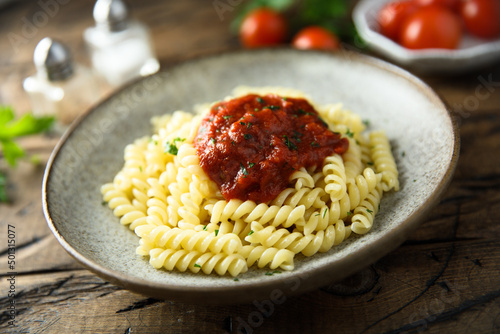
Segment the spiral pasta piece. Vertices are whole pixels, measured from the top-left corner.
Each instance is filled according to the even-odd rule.
[[[227,254],[221,253],[217,254],[207,253],[203,253],[196,251],[177,250],[158,248],[154,248],[149,251],[150,262],[153,267],[158,269],[162,267],[170,271],[176,269],[181,272],[189,270],[194,273],[202,271],[206,274],[215,272],[219,275],[224,275],[227,273],[234,277],[248,270],[247,263],[241,255],[237,254]]]
[[[392,189],[396,191],[399,190],[398,172],[394,157],[392,154],[389,140],[383,131],[370,132],[369,138],[370,136],[371,151],[376,171],[382,174],[383,191],[388,191]]]
[[[307,210],[311,207],[319,208],[325,205],[325,201],[320,198],[327,193],[321,188],[312,188],[314,189],[304,188],[297,190],[294,188],[287,188],[280,193],[270,204],[273,206],[278,206],[287,205],[293,207],[303,205]]]
[[[367,197],[360,205],[354,209],[354,214],[351,219],[351,229],[354,233],[359,234],[364,234],[368,232],[371,228],[373,224],[374,218],[378,210],[379,205],[382,194],[382,185],[378,185]]]
[[[325,186],[325,192],[329,194],[332,202],[340,199],[346,191],[346,175],[343,160],[341,156],[337,154],[325,158],[322,171],[323,171]]]
[[[290,183],[294,183],[295,181],[295,190],[299,190],[305,187],[309,188],[313,188],[315,184],[314,179],[304,167],[303,167],[299,170],[294,172],[290,177]]]
[[[260,268],[266,267],[267,266],[271,269],[275,269],[280,268],[284,270],[293,270],[294,266],[294,262],[293,259],[295,254],[293,252],[286,249],[279,249],[273,247],[269,248],[262,246],[256,246],[248,245],[242,247],[239,254],[243,256],[246,260],[248,268],[255,264]]]

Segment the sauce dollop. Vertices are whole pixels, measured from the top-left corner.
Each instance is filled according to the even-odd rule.
[[[225,199],[251,200],[261,204],[270,201],[288,186],[291,174],[302,167],[321,167],[325,158],[334,153],[342,154],[348,149],[348,140],[329,130],[327,124],[323,121],[310,103],[306,99],[283,97],[272,94],[263,96],[250,94],[242,97],[216,103],[202,120],[194,142],[202,169],[219,187]]]

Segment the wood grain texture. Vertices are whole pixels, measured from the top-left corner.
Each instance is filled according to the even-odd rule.
[[[500,231],[498,215],[500,209],[500,66],[494,66],[476,72],[454,77],[422,77],[442,97],[459,123],[462,141],[461,156],[454,179],[437,207],[403,245],[371,266],[344,280],[300,296],[280,299],[278,303],[259,301],[245,305],[211,307],[160,300],[132,293],[102,280],[80,266],[65,252],[52,235],[43,216],[40,196],[43,168],[57,140],[56,136],[40,136],[24,139],[20,142],[29,152],[40,156],[41,164],[36,166],[24,161],[15,170],[9,169],[0,161],[0,169],[7,171],[9,180],[8,191],[13,203],[0,205],[0,332],[17,333],[416,333],[500,333]],[[69,44],[79,62],[87,63],[81,36],[84,28],[91,25],[92,0],[68,2],[59,6],[57,12],[19,45],[15,45],[6,37],[10,32],[22,36],[23,23],[33,19],[42,8],[36,1],[24,1],[0,10],[0,103],[13,105],[20,114],[30,109],[21,87],[21,80],[33,71],[31,59],[34,46],[43,36],[54,36]],[[210,1],[197,0],[181,1],[148,1],[132,2],[134,16],[149,24],[163,67],[191,55],[225,48],[238,46],[236,37],[228,32],[229,12],[221,20]],[[16,227],[16,287],[17,327],[9,326],[9,270],[7,266],[8,251],[6,241],[8,224]]]

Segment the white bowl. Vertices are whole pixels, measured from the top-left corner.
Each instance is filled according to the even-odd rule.
[[[411,50],[403,47],[392,40],[380,34],[377,19],[378,12],[385,4],[394,0],[362,0],[354,7],[352,18],[360,36],[367,43],[370,48],[398,64],[422,73],[459,73],[469,71],[490,65],[500,61],[500,38],[492,40],[487,40],[476,38],[466,33],[458,49],[454,50],[439,49]]]

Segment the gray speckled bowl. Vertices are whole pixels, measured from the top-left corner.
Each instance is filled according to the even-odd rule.
[[[101,277],[131,290],[155,297],[200,303],[241,303],[259,299],[271,299],[281,295],[298,294],[342,279],[375,261],[400,245],[436,203],[450,180],[458,157],[459,145],[457,130],[444,104],[430,88],[409,73],[382,61],[348,52],[330,53],[300,51],[288,49],[235,51],[187,61],[158,74],[128,86],[87,113],[64,136],[53,152],[46,169],[42,191],[45,216],[52,231],[63,247],[77,260]],[[123,148],[137,138],[151,133],[150,117],[179,109],[190,110],[195,103],[219,100],[228,95],[234,87],[242,84],[253,86],[283,86],[301,89],[319,103],[343,102],[344,106],[370,120],[372,129],[385,129],[392,143],[400,174],[401,191],[384,196],[372,230],[364,236],[351,238],[328,252],[308,258],[298,256],[295,270],[269,276],[265,275],[266,270],[252,269],[234,281],[232,277],[153,270],[146,259],[134,253],[139,241],[132,231],[121,225],[108,207],[102,204],[100,186],[112,179],[123,163]]]

